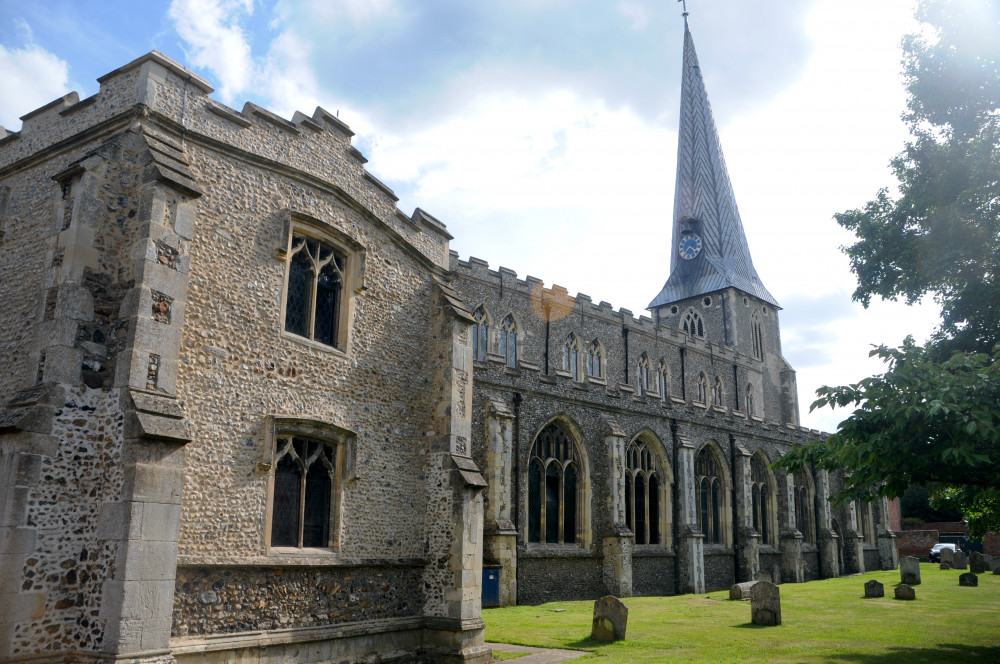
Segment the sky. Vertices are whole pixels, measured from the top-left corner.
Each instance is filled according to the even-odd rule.
[[[507,0],[501,4],[460,0],[108,0],[0,1],[0,125],[16,132],[20,116],[74,89],[86,97],[98,91],[96,78],[155,48],[204,76],[215,87],[214,98],[239,110],[249,100],[289,118],[298,109],[310,116],[317,104],[337,115],[355,131],[354,144],[368,159],[367,169],[394,190],[404,213],[420,207],[445,223],[453,235],[452,250],[509,268],[641,315],[669,276],[683,25],[681,5],[671,0]],[[873,344],[899,345],[907,334],[924,340],[937,323],[938,309],[931,300],[916,306],[875,300],[867,310],[850,299],[856,283],[841,248],[854,240],[832,220],[835,213],[863,206],[881,187],[895,187],[889,164],[909,136],[900,118],[906,103],[900,75],[901,37],[920,28],[912,17],[912,0],[687,0],[690,26],[752,255],[761,279],[783,308],[780,314],[783,356],[796,368],[803,425],[831,432],[850,411],[808,410],[818,386],[852,383],[885,368],[867,355]]]

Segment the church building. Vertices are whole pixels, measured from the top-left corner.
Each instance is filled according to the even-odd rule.
[[[831,507],[841,478],[821,470],[790,475],[770,468],[793,445],[819,441],[824,434],[800,426],[795,372],[782,356],[778,305],[754,269],[689,30],[685,22],[678,160],[669,276],[642,316],[449,251],[448,228],[424,210],[402,213],[392,190],[368,172],[348,126],[322,108],[286,119],[249,102],[239,111],[213,100],[207,81],[155,50],[99,78],[100,91],[84,100],[73,92],[23,116],[20,132],[0,131],[0,662],[77,662],[490,662],[480,608],[572,599],[705,592],[760,577],[788,584],[897,565],[886,503]]]

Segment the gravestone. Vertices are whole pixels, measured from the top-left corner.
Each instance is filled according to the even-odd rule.
[[[730,600],[750,600],[750,589],[759,581],[750,581],[732,585],[730,589]]]
[[[940,551],[940,563],[944,564],[945,563],[949,564],[952,567],[954,567],[954,563],[955,551],[949,548],[945,548]]]
[[[906,584],[900,583],[895,589],[895,599],[900,600],[915,600],[915,592],[913,588]]]
[[[961,569],[963,570],[968,568],[967,559],[965,552],[961,551],[956,551],[954,556],[953,569]]]
[[[946,562],[942,562],[939,566],[940,570],[950,570],[952,569],[952,565],[950,563]]]
[[[918,558],[911,556],[901,557],[899,566],[901,578],[901,582],[908,585],[919,585],[921,581],[919,562]]]
[[[981,552],[972,552],[969,556],[969,568],[971,573],[976,574],[984,574],[987,570],[987,565],[985,557]]]
[[[978,576],[974,573],[965,573],[959,576],[959,585],[969,587],[978,587]]]
[[[879,598],[884,597],[884,585],[875,579],[867,581],[864,585],[866,598]]]
[[[627,625],[628,609],[617,597],[609,595],[599,599],[595,602],[592,629],[592,637],[596,640],[604,642],[616,641],[625,639]]]
[[[767,581],[759,581],[750,589],[751,613],[751,619],[753,624],[768,626],[781,625],[780,595],[778,587]]]

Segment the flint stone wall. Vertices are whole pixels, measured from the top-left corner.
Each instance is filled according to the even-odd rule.
[[[408,567],[367,566],[335,568],[240,568],[182,567],[178,569],[174,599],[172,636],[176,637],[329,625],[377,619],[422,616],[421,566]]]

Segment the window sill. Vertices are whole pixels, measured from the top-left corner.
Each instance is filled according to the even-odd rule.
[[[306,338],[283,330],[280,334],[281,338],[306,347],[311,348],[325,352],[347,359],[349,355],[345,350]]]

